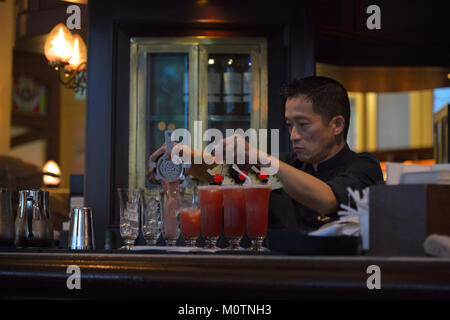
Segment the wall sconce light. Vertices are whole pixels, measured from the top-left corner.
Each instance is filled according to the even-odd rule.
[[[48,160],[45,164],[42,169],[43,175],[43,182],[46,187],[58,187],[61,181],[61,172],[60,168],[56,162],[52,160]]]
[[[82,94],[86,87],[86,74],[87,52],[86,45],[81,36],[77,34],[73,35],[71,32],[64,24],[60,23],[53,28],[46,38],[44,51],[50,66],[54,67],[59,72],[59,80],[66,88],[73,89],[77,92],[81,91]]]

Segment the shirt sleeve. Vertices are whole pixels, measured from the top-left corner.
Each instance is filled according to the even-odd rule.
[[[331,188],[339,205],[343,203],[348,204],[348,193],[347,188],[349,187],[354,190],[362,190],[369,186],[377,184],[383,181],[382,171],[378,161],[374,156],[369,153],[361,153],[355,156],[357,157],[348,168],[336,175],[326,182]]]

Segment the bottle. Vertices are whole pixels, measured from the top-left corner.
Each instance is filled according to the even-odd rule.
[[[251,112],[251,102],[252,84],[252,80],[251,65],[252,67],[250,56],[249,56],[247,60],[247,66],[246,70],[243,74],[243,100],[245,107],[245,111],[249,116]]]
[[[224,87],[224,96],[225,114],[232,115],[241,114],[242,100],[242,73],[238,69],[238,63],[235,56],[231,56],[230,58],[225,59],[225,71],[223,75]]]
[[[105,233],[105,250],[112,250],[112,234],[110,230],[106,230]]]
[[[221,114],[223,111],[221,107],[221,98],[220,94],[221,88],[221,73],[219,69],[218,71],[218,66],[215,59],[211,56],[209,56],[208,63],[208,114],[212,115],[217,114]]]

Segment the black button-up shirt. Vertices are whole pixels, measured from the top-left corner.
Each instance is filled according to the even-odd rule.
[[[362,190],[368,186],[373,185],[378,183],[382,183],[383,179],[382,171],[378,161],[371,153],[354,153],[346,144],[341,151],[331,158],[319,164],[316,171],[312,165],[304,163],[298,160],[295,153],[280,153],[280,160],[321,180],[328,184],[331,188],[336,198],[339,205],[343,203],[348,205],[348,187],[355,190]],[[269,229],[283,229],[301,231],[306,233],[317,229],[326,222],[319,220],[320,215],[313,210],[299,203],[293,199],[282,189],[271,191],[269,209]],[[337,212],[329,216],[332,220],[337,218]]]

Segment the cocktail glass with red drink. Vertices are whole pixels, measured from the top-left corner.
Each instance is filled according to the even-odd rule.
[[[175,246],[180,232],[179,227],[178,216],[181,203],[181,200],[179,192],[179,181],[169,183],[163,183],[164,193],[161,199],[162,210],[162,214],[163,236],[167,246]]]
[[[246,217],[246,201],[243,187],[239,185],[231,185],[227,186],[222,186],[223,195],[224,217],[224,232],[230,243],[229,249],[235,250],[240,248],[240,241],[244,235],[245,231]]]
[[[250,184],[243,186],[245,194],[246,206],[246,227],[247,235],[252,241],[252,249],[256,251],[263,251],[262,243],[266,235],[268,223],[268,213],[269,197],[271,188],[267,185]]]
[[[192,199],[186,200],[182,202],[180,210],[180,225],[181,233],[186,242],[186,246],[191,247],[195,247],[196,240],[200,235],[201,230],[200,227],[200,209],[198,204],[197,197],[193,195]]]
[[[200,211],[201,233],[206,240],[206,247],[212,249],[216,248],[216,243],[222,231],[222,222],[223,218],[222,211],[223,195],[221,186],[199,186],[198,190],[200,205]]]

